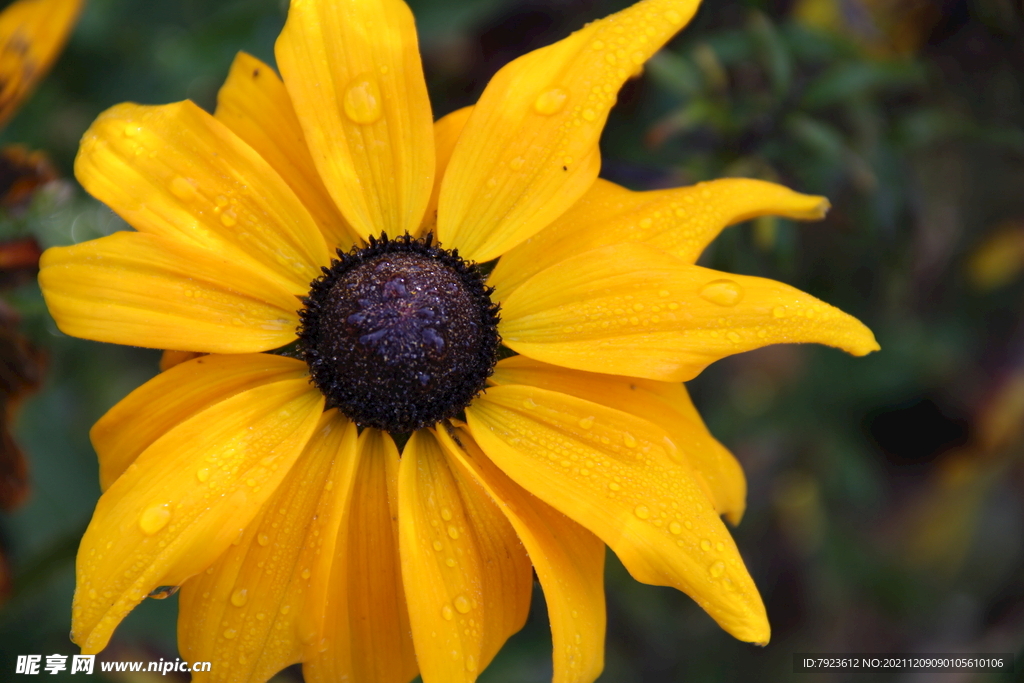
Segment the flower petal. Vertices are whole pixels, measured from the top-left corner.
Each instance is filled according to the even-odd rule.
[[[471,478],[483,487],[512,525],[528,554],[544,591],[552,631],[554,672],[553,683],[591,683],[601,674],[603,663],[606,617],[603,580],[605,544],[591,533],[513,482],[485,456],[466,430],[457,429],[458,445],[444,430],[438,430],[437,435],[451,462],[464,478]]]
[[[243,261],[260,270],[265,279],[280,280],[282,288],[296,295],[306,294],[310,282],[329,259],[322,235],[305,207],[271,166],[225,125],[189,101],[159,106],[144,106],[128,103],[117,105],[99,116],[83,137],[75,165],[75,175],[88,192],[106,204],[139,231],[182,239],[218,252],[234,261]]]
[[[358,467],[337,542],[328,582],[323,591],[326,599],[323,639],[302,668],[306,683],[333,683],[337,681],[372,681],[376,683],[408,683],[418,672],[400,569],[398,547],[397,483],[399,455],[391,436],[374,429],[365,429],[359,437]]]
[[[476,482],[453,471],[434,435],[424,429],[414,432],[403,452],[399,469],[399,536],[402,571],[416,653],[424,683],[473,682],[509,636],[521,628],[527,616],[532,589],[531,565],[509,522]]]
[[[41,256],[39,281],[47,304],[59,328],[67,334],[92,340],[153,348],[222,353],[257,352],[280,347],[295,339],[300,302],[250,263],[233,263],[227,254],[194,246],[178,239],[144,233],[122,232],[70,247],[51,248]]]
[[[707,501],[687,462],[676,454],[675,445],[664,430],[635,416],[563,394],[532,387],[512,385],[493,387],[466,410],[470,432],[490,459],[520,485],[597,535],[614,550],[631,574],[640,582],[677,587],[695,599],[726,631],[743,641],[767,643],[769,628],[763,605],[729,532]]]
[[[77,20],[84,0],[20,0],[11,4],[0,13],[0,126],[4,125],[20,107],[23,101],[46,74],[60,52]]]
[[[99,460],[101,489],[105,491],[145,449],[175,426],[212,405],[246,390],[285,379],[305,377],[308,373],[307,365],[299,360],[268,354],[240,354],[236,355],[205,355],[178,365],[158,375],[133,391],[107,412],[91,429],[90,438]]]
[[[623,242],[643,242],[694,264],[706,246],[727,226],[763,215],[779,215],[798,220],[815,220],[823,218],[830,204],[824,197],[800,194],[780,185],[753,179],[731,178],[701,183],[683,188],[642,192],[634,192],[599,178],[586,194],[551,225],[502,256],[488,283],[499,291],[499,296],[506,296],[533,275],[574,255],[596,248]]]
[[[275,46],[277,60],[319,172],[340,210],[363,238],[385,231],[392,236],[415,231],[422,221],[433,183],[434,153],[431,109],[423,76],[413,15],[402,0],[292,0],[286,24]]]
[[[309,642],[314,641],[322,628],[324,604],[309,587],[328,572],[339,525],[356,464],[356,426],[335,411],[322,414],[317,429],[290,471],[246,529],[239,542],[230,546],[211,567],[186,582],[180,593],[178,639],[182,655],[186,660],[224,663],[207,673],[193,673],[193,682],[222,681],[242,682],[267,680],[286,666],[300,661]]]
[[[835,346],[859,357],[879,348],[870,330],[854,318],[792,287],[767,279],[723,273],[691,265],[645,244],[624,243],[579,254],[532,277],[502,302],[502,319],[498,329],[506,345],[525,356],[570,368],[668,381],[687,381],[721,357],[777,343],[815,342]]]
[[[285,87],[273,68],[252,56],[240,51],[233,62],[227,79],[218,93],[215,116],[265,159],[281,176],[308,210],[326,240],[329,249],[340,248],[345,251],[358,241],[358,234],[347,224],[321,180],[307,146],[303,132]]]
[[[154,442],[101,497],[80,545],[77,562],[77,582],[73,608],[72,639],[88,654],[103,650],[117,624],[150,592],[163,585],[179,585],[208,566],[240,535],[289,470],[315,428],[323,406],[323,397],[303,379],[291,379],[252,389],[225,400],[188,419]]]
[[[700,0],[643,0],[620,12],[592,23],[562,41],[534,51],[508,64],[493,77],[477,104],[456,149],[441,188],[437,236],[448,248],[457,247],[465,258],[481,262],[495,258],[550,224],[588,190],[600,172],[599,138],[619,87],[694,15]]]
[[[434,125],[434,135],[436,155],[436,168],[433,189],[423,221],[418,231],[418,235],[436,231],[438,201],[441,183],[445,173],[455,146],[473,110],[473,106],[468,106],[450,113],[439,120]]]
[[[563,393],[629,413],[652,422],[666,431],[677,445],[692,468],[698,481],[717,511],[738,525],[745,508],[746,482],[742,468],[730,452],[710,434],[682,384],[573,370],[551,365],[522,356],[513,356],[498,363],[490,380],[496,385],[521,384]]]

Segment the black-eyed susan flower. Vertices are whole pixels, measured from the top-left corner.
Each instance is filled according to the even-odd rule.
[[[778,342],[822,342],[862,355],[878,348],[869,330],[849,316],[781,283],[712,271],[692,265],[699,252],[725,225],[767,212],[808,220],[822,216],[826,201],[753,180],[724,180],[676,190],[634,193],[599,179],[598,137],[620,85],[694,15],[698,0],[646,0],[506,65],[474,106],[432,123],[411,13],[401,0],[294,0],[275,51],[281,74],[246,54],[236,59],[212,117],[189,102],[156,107],[122,104],[104,113],[86,134],[76,163],[78,180],[137,229],[46,253],[40,278],[49,307],[64,332],[89,339],[172,350],[165,371],[117,404],[92,430],[104,491],[79,551],[72,637],[87,653],[102,650],[120,620],[145,597],[181,585],[179,640],[184,659],[213,661],[211,680],[263,681],[288,664],[301,661],[308,681],[472,681],[527,616],[534,568],[546,597],[552,627],[555,681],[592,681],[602,668],[605,619],[602,578],[605,543],[640,581],[677,587],[692,596],[724,629],[743,640],[764,644],[770,633],[762,602],[720,514],[736,522],[744,509],[745,482],[737,461],[707,432],[680,382],[722,356]],[[499,259],[489,277],[476,265]],[[411,433],[400,453],[392,436]]]

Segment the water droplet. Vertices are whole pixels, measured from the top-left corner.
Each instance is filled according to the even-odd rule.
[[[151,591],[147,596],[148,598],[160,600],[165,599],[175,594],[179,590],[179,586],[161,586]],[[90,591],[90,597],[95,597],[95,591]]]
[[[373,123],[380,119],[382,114],[382,99],[379,85],[375,79],[363,76],[355,78],[346,89],[343,99],[343,109],[347,117],[355,123],[365,125]]]
[[[442,520],[449,521],[452,519],[452,513],[450,509],[446,508],[442,508],[441,513]]]
[[[718,578],[723,574],[725,570],[725,564],[720,561],[713,563],[709,568],[709,572],[713,578]]]
[[[787,312],[785,308],[781,306],[777,306],[773,308],[772,314],[776,318],[781,318],[785,317]]]
[[[269,537],[266,533],[262,533],[258,535],[257,540],[260,546],[267,546],[269,542]]]
[[[241,607],[246,604],[248,596],[248,592],[246,588],[241,588],[233,592],[230,599],[232,605],[236,607]]]
[[[643,505],[640,505],[635,508],[634,512],[637,517],[642,520],[647,520],[650,516],[650,512],[649,508]]]
[[[220,219],[223,225],[227,227],[232,227],[237,224],[237,214],[233,211],[229,209],[225,211],[221,214]]]
[[[223,637],[229,640],[234,639],[237,635],[237,631],[234,629],[226,629],[223,633]]]
[[[282,615],[287,615],[290,610],[290,606],[288,605],[282,605],[279,610]]]
[[[449,525],[447,528],[447,532],[450,538],[455,539],[459,539],[459,532],[457,528],[453,525]]]
[[[605,59],[608,64],[613,65],[617,63],[617,58],[615,54],[611,52],[605,54]]]
[[[443,545],[440,541],[436,540],[435,540],[432,545],[435,551],[440,551],[443,549]]]
[[[564,89],[556,87],[546,91],[539,95],[534,103],[534,110],[539,114],[547,116],[553,115],[562,110],[568,98],[568,94]]]
[[[175,196],[184,201],[193,200],[196,194],[196,190],[192,183],[180,176],[176,176],[170,183],[170,190]]]
[[[306,579],[310,578],[311,574],[311,571],[307,568],[302,571],[300,575],[302,579]]]
[[[735,331],[729,331],[726,335],[729,340],[734,343],[739,343],[743,338]]]
[[[201,482],[207,482],[210,473],[208,468],[201,468],[196,473],[197,479]]]
[[[597,114],[595,113],[593,109],[587,108],[582,113],[582,117],[587,121],[593,121],[597,118]]]
[[[693,528],[693,523],[689,520],[685,520],[684,523],[685,528],[689,530]]]
[[[452,607],[446,604],[442,608],[441,613],[443,618],[448,621],[452,620],[454,616],[454,612]]]
[[[453,603],[456,610],[462,614],[467,614],[471,609],[471,604],[469,600],[463,595],[459,595],[454,599]]]
[[[671,534],[677,535],[682,532],[682,526],[677,522],[674,521],[669,524],[669,530]]]
[[[682,18],[680,14],[674,10],[670,10],[665,12],[664,16],[670,23],[674,24],[678,24],[682,22]]]
[[[589,416],[579,420],[578,424],[581,428],[585,429],[589,429],[593,427],[595,420],[593,416]]]
[[[592,49],[597,50],[603,50],[605,47],[605,43],[601,40],[594,40],[591,45]]]
[[[702,539],[700,542],[700,546],[702,550],[706,552],[711,550],[711,545],[710,541],[706,539]]]
[[[454,567],[456,563],[455,559],[450,557],[446,559],[445,564],[450,568]]]
[[[718,279],[710,282],[703,286],[699,292],[699,295],[706,300],[720,306],[731,307],[737,305],[742,298],[744,292],[740,285],[732,280],[724,279]]]
[[[716,543],[716,549],[720,552],[724,551],[725,550],[725,546],[723,543],[719,542],[720,543]]]
[[[658,296],[662,298],[666,298],[666,297],[670,296],[670,292],[667,290],[661,290],[658,292]]]
[[[633,435],[628,432],[623,432],[623,440],[626,447],[631,448],[635,448],[637,445],[637,440]]]
[[[126,137],[135,137],[141,131],[141,127],[136,124],[127,124],[124,129],[123,132]]]
[[[465,663],[466,670],[472,673],[477,671],[477,662],[476,657],[472,655],[468,655],[466,658]]]
[[[509,165],[512,170],[518,170],[522,168],[525,164],[525,160],[521,157],[516,157],[509,162]]]
[[[148,508],[140,515],[138,523],[142,531],[147,535],[151,535],[157,532],[167,524],[172,514],[166,505],[159,505]]]
[[[611,482],[608,484],[608,488],[613,491],[617,491],[621,490],[621,486],[617,483],[615,482]]]
[[[533,409],[537,407],[537,403],[531,398],[526,398],[523,403],[524,407],[528,409]]]

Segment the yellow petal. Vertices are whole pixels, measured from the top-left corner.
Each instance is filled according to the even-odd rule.
[[[682,384],[573,370],[551,365],[522,356],[514,356],[498,363],[490,380],[496,385],[517,384],[533,386],[577,397],[629,413],[652,422],[667,432],[693,469],[698,481],[717,511],[737,525],[745,509],[746,481],[741,467],[734,457],[708,431]]]
[[[159,368],[162,373],[180,364],[198,357],[202,355],[201,353],[189,351],[164,350],[159,361]]]
[[[18,0],[0,12],[0,126],[4,125],[18,109],[24,100],[48,71],[63,47],[77,19],[84,0]]]
[[[456,144],[474,107],[470,106],[455,111],[443,117],[434,124],[434,135],[436,154],[436,168],[432,193],[418,235],[436,231],[438,198],[440,191],[440,186]]]
[[[431,110],[422,71],[413,16],[402,0],[340,0],[332,3],[315,0],[292,0],[286,24],[275,46],[278,63],[319,172],[336,203],[355,230],[365,238],[384,231],[393,236],[415,231],[422,221],[433,183],[434,153]]]
[[[99,459],[101,488],[105,491],[144,450],[175,426],[212,405],[246,390],[290,378],[302,378],[309,373],[303,361],[267,354],[240,354],[236,355],[208,355],[177,365],[140,386],[108,411],[91,429],[90,438]]]
[[[159,586],[177,585],[211,565],[243,531],[277,487],[310,438],[322,411],[323,397],[303,379],[290,379],[246,391],[219,403],[178,425],[150,446],[101,497],[80,545],[77,561],[77,580],[72,612],[72,638],[87,654],[102,651],[119,622],[148,594]]]
[[[75,164],[75,175],[89,193],[103,202],[139,231],[182,239],[221,253],[226,258],[258,267],[267,279],[281,280],[281,287],[297,295],[306,294],[311,280],[320,274],[319,268],[329,260],[325,242],[311,216],[288,185],[262,157],[222,123],[190,101],[160,106],[118,105],[101,114],[84,135]]]
[[[859,357],[879,348],[870,330],[854,318],[792,287],[767,279],[723,273],[691,265],[642,243],[624,243],[579,254],[532,277],[503,302],[499,330],[506,345],[524,355],[563,367],[668,381],[691,380],[715,359],[772,344],[814,342],[835,346]]]
[[[502,256],[488,282],[504,297],[533,275],[572,256],[595,248],[623,242],[643,242],[694,264],[706,246],[727,226],[763,215],[779,215],[798,220],[815,220],[823,218],[830,204],[824,197],[799,194],[781,185],[757,180],[736,178],[716,180],[682,188],[642,192],[634,192],[599,178],[583,197],[551,225]]]
[[[283,668],[301,660],[305,647],[319,635],[324,615],[324,606],[310,586],[329,571],[337,530],[343,515],[337,513],[337,500],[347,501],[356,458],[356,426],[334,411],[323,414],[312,438],[281,484],[245,530],[239,542],[230,546],[206,571],[187,581],[180,592],[178,638],[180,651],[185,660],[216,662],[209,672],[193,674],[193,683],[266,681]]]
[[[408,683],[418,672],[399,564],[397,514],[397,477],[399,465],[398,451],[389,435],[374,429],[365,429],[359,437],[358,467],[338,537],[330,573],[323,592],[326,597],[324,637],[304,664],[303,672],[306,683],[333,683],[337,681],[372,681],[376,683]]]
[[[644,0],[620,12],[592,23],[562,41],[530,53],[508,64],[493,77],[477,104],[455,151],[441,188],[437,236],[447,248],[457,247],[465,258],[481,262],[496,258],[552,222],[587,191],[600,172],[599,138],[619,87],[694,15],[700,0]]]
[[[424,683],[445,683],[472,682],[511,634],[519,630],[527,617],[532,587],[530,563],[510,524],[476,482],[454,473],[434,435],[424,429],[413,433],[403,452],[399,469],[399,537],[403,579],[418,662]]]
[[[345,251],[358,241],[358,235],[347,224],[321,180],[307,146],[304,135],[285,87],[273,68],[252,56],[239,51],[232,65],[227,79],[218,93],[215,116],[265,159],[281,176],[308,210],[327,242],[329,249],[340,248]]]
[[[517,485],[490,461],[464,429],[457,429],[458,444],[442,429],[436,433],[451,462],[464,478],[471,478],[481,485],[505,515],[525,547],[544,591],[552,633],[554,670],[553,683],[590,683],[602,672],[606,618],[603,579],[605,544],[588,531]]]
[[[295,340],[300,302],[275,282],[264,278],[260,268],[232,261],[227,254],[200,248],[178,239],[144,233],[122,232],[70,247],[51,248],[41,256],[39,281],[47,304],[59,328],[67,334],[92,340],[154,348],[220,353],[258,352],[279,347]]]
[[[614,550],[635,579],[647,583],[677,587],[695,599],[726,631],[743,641],[767,643],[769,628],[763,605],[728,530],[708,503],[686,460],[677,455],[675,445],[664,430],[635,416],[563,394],[532,387],[510,385],[493,387],[466,410],[470,432],[489,458],[520,485],[597,535]]]

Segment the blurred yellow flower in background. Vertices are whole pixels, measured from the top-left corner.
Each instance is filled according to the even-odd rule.
[[[851,316],[781,283],[694,266],[703,248],[727,225],[769,213],[807,221],[823,217],[828,201],[761,181],[731,178],[673,190],[635,193],[600,179],[599,137],[620,86],[694,15],[697,0],[645,0],[510,63],[493,77],[477,104],[433,122],[411,13],[401,0],[294,0],[275,51],[281,74],[249,55],[238,55],[211,116],[189,101],[163,106],[117,105],[100,116],[83,138],[75,169],[82,185],[137,229],[45,253],[39,283],[61,330],[87,339],[169,350],[167,370],[117,404],[92,430],[104,491],[79,550],[72,636],[87,654],[104,649],[120,620],[148,595],[161,598],[180,585],[179,645],[184,659],[214,663],[194,680],[262,681],[298,661],[308,681],[410,681],[418,671],[426,682],[472,681],[527,618],[535,569],[546,596],[554,646],[554,681],[593,681],[603,668],[605,543],[639,581],[683,589],[734,637],[761,644],[770,636],[764,605],[720,516],[739,522],[747,486],[737,460],[708,433],[681,383],[724,356],[776,343],[818,342],[863,355],[879,348],[869,330]],[[400,453],[393,436],[410,434]]]

